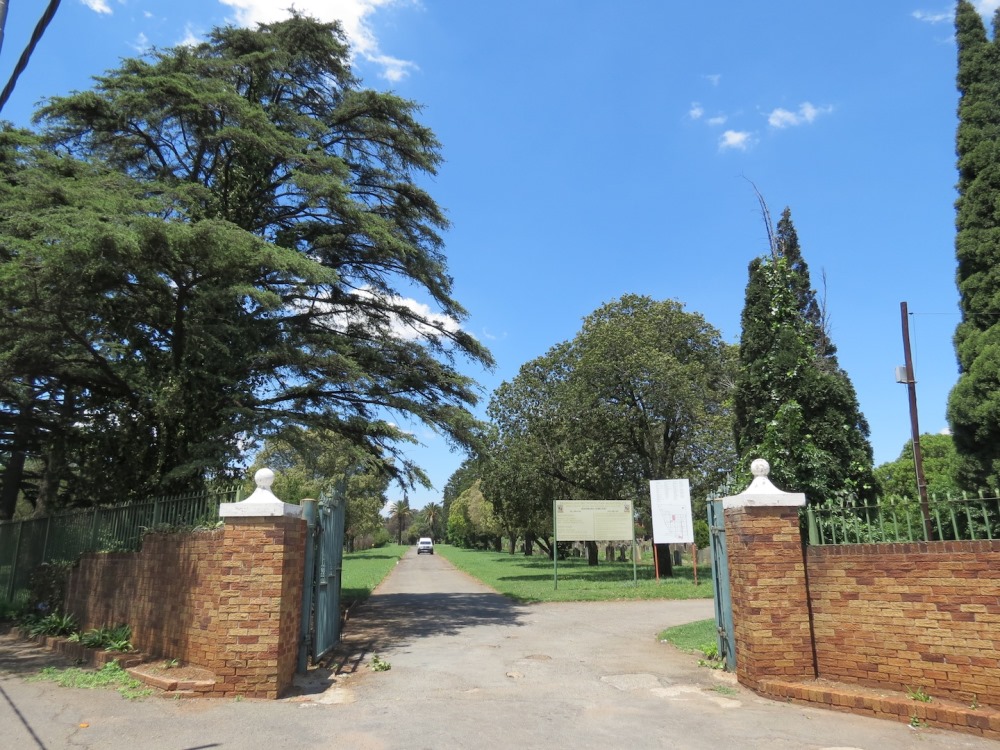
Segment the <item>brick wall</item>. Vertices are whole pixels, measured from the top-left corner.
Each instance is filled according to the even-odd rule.
[[[299,636],[306,530],[305,522],[297,517],[231,518],[224,529],[208,532],[146,535],[141,552],[85,555],[70,577],[66,607],[83,629],[126,623],[132,626],[135,647],[152,656],[175,658],[212,670],[219,677],[214,694],[276,698],[291,685],[295,669]]]
[[[735,637],[737,645],[737,677],[743,683],[753,688],[762,677],[813,675],[813,659],[804,565],[796,508],[767,507],[725,510],[729,572]]]
[[[809,581],[819,676],[834,680],[901,691],[921,689],[931,696],[1000,707],[1000,541],[970,542],[883,544],[809,547],[807,555]]]
[[[759,505],[726,508],[725,518],[738,680],[762,694],[789,701],[818,704],[837,710],[943,727],[1000,739],[1000,541],[802,547],[796,508]],[[912,699],[917,690],[932,698],[931,703]]]

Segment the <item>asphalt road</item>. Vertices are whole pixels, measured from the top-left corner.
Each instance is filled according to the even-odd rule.
[[[342,647],[327,669],[317,668],[299,682],[299,695],[279,701],[146,699],[129,703],[112,691],[68,689],[24,678],[52,657],[34,652],[13,653],[10,641],[0,642],[0,749],[196,750],[218,748],[261,750],[328,748],[388,749],[401,748],[602,748],[713,748],[910,750],[914,748],[998,750],[1000,743],[934,729],[913,730],[905,725],[765,700],[735,684],[731,676],[697,666],[697,658],[657,642],[654,635],[666,627],[712,616],[710,600],[515,605],[457,570],[439,556],[418,556],[411,550],[369,601],[350,616]],[[369,667],[375,654],[392,668],[375,673]]]

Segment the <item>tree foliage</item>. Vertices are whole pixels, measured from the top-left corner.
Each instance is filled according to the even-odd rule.
[[[755,458],[765,457],[772,465],[771,478],[786,490],[805,492],[812,502],[825,502],[835,495],[847,494],[868,500],[875,493],[868,423],[860,412],[853,384],[837,362],[836,350],[826,330],[823,312],[813,290],[788,209],[784,211],[773,237],[772,253],[750,262],[739,353],[740,367],[735,396],[735,439],[742,469]]]
[[[1000,485],[1000,199],[1000,47],[996,36],[1000,28],[1000,15],[994,15],[993,40],[988,38],[982,19],[972,2],[959,0],[955,16],[958,59],[959,122],[956,143],[959,173],[956,224],[957,283],[962,317],[954,336],[960,378],[949,396],[948,417],[958,456],[958,481],[969,490]]]
[[[960,488],[957,482],[958,461],[953,439],[949,434],[927,434],[920,435],[920,444],[925,478],[929,495],[933,497],[956,497],[960,495]],[[907,440],[897,460],[879,465],[874,471],[883,496],[888,496],[919,499],[916,483],[912,440]]]
[[[0,275],[5,315],[0,335],[0,450],[5,456],[0,518],[22,489],[70,503],[194,487],[233,464],[246,437],[268,436],[290,426],[327,430],[348,438],[405,485],[427,480],[399,447],[412,439],[395,425],[392,414],[409,415],[464,447],[474,441],[475,384],[454,367],[458,357],[489,366],[490,354],[459,326],[466,312],[453,297],[440,234],[447,225],[443,212],[418,182],[440,164],[439,143],[418,120],[419,106],[391,94],[364,89],[350,71],[348,48],[339,27],[298,16],[251,29],[217,28],[206,42],[131,59],[98,79],[92,90],[50,100],[37,114],[44,142],[27,133],[4,131],[0,145]],[[44,477],[25,476],[23,457],[41,458]],[[418,291],[438,309],[429,313],[403,296]]]
[[[589,314],[576,337],[521,367],[517,377],[497,388],[487,409],[492,425],[483,477],[483,490],[505,527],[541,535],[551,531],[552,500],[560,499],[631,499],[649,527],[649,480],[688,476],[696,496],[715,486],[719,470],[732,463],[730,399],[733,357],[717,331],[698,314],[685,311],[680,303],[627,294]]]

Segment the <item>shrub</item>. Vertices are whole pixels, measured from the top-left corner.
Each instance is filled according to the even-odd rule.
[[[55,560],[40,564],[29,576],[29,603],[34,610],[42,614],[60,611],[63,606],[68,578],[74,563],[68,561]]]

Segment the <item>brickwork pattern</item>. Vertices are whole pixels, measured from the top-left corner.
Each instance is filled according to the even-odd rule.
[[[306,526],[302,519],[284,517],[231,519],[224,529],[208,532],[146,535],[141,552],[84,555],[69,581],[66,606],[83,629],[125,623],[133,627],[133,645],[152,656],[166,656],[206,668],[218,675],[213,695],[276,698],[292,684],[300,634],[302,580],[305,554]]]
[[[764,677],[815,676],[804,562],[802,552],[797,509],[785,507],[751,508],[725,510],[725,523],[737,662],[737,676],[741,683],[753,687]]]
[[[1000,541],[811,546],[807,554],[809,580],[819,675],[828,679],[901,691],[920,690],[934,697],[1000,708]]]

